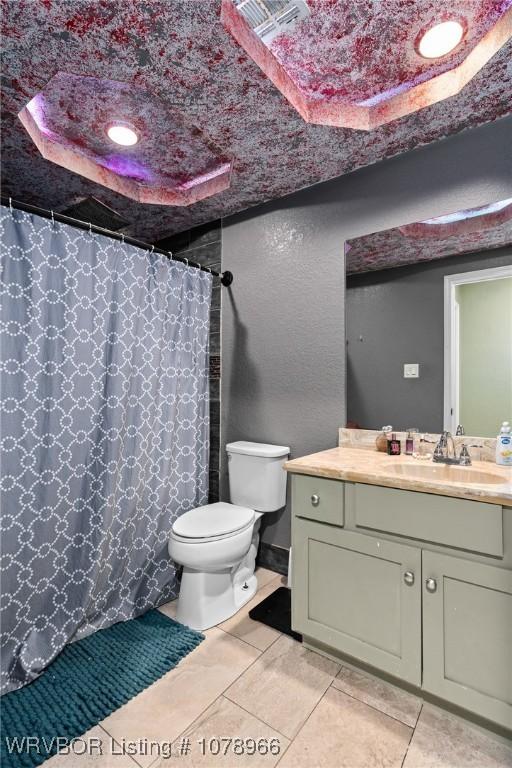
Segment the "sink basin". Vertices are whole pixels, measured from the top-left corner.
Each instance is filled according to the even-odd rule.
[[[406,478],[460,483],[467,485],[479,485],[502,484],[506,481],[498,475],[469,467],[462,467],[439,464],[431,464],[427,465],[399,464],[389,468],[389,473]]]

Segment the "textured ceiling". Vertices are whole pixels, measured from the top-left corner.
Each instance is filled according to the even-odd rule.
[[[447,9],[435,0],[391,0],[355,3],[351,0],[309,0],[302,6],[310,15],[293,20],[294,2],[259,0],[222,0],[222,23],[308,122],[368,130],[456,94],[512,35],[512,0],[452,0]],[[416,48],[425,31],[447,20],[458,22],[464,32],[462,40],[451,53],[434,59],[423,58]],[[254,26],[254,13],[259,7],[281,9],[282,17],[293,19],[281,25],[274,20],[263,24],[263,29],[273,27],[280,32],[271,39],[263,33],[257,34],[262,25]],[[247,19],[243,9],[250,9]]]
[[[353,274],[402,266],[480,251],[489,251],[512,243],[512,198],[476,208],[456,212],[443,216],[377,232],[353,239],[346,242],[346,274]]]
[[[90,194],[120,213],[130,223],[125,232],[149,241],[281,196],[510,113],[512,85],[512,42],[508,42],[459,94],[369,132],[307,124],[283,96],[226,31],[220,22],[220,0],[4,0],[2,119],[3,192],[23,201],[59,210]],[[230,189],[185,208],[138,203],[43,159],[16,115],[59,71],[120,81],[150,91],[200,129],[225,156],[234,158]],[[381,1],[349,2],[355,30],[367,14],[389,27],[389,6]],[[378,34],[366,53],[376,61],[399,55],[403,41],[397,36],[393,50],[381,49]],[[166,162],[178,148],[162,142],[161,153]],[[416,7],[422,4],[411,0],[393,0],[393,6]],[[438,4],[425,0],[425,8],[432,9]],[[318,52],[322,59],[329,55],[327,49]],[[495,6],[508,6],[503,0]]]
[[[169,205],[189,205],[229,187],[231,161],[227,156],[223,157],[195,126],[190,125],[163,101],[144,88],[113,80],[58,72],[30,101],[19,113],[20,120],[43,156],[53,162],[139,202]],[[137,140],[133,146],[119,146],[110,140],[107,131],[114,124],[126,126],[136,134]],[[164,146],[175,148],[173,152],[161,152]]]

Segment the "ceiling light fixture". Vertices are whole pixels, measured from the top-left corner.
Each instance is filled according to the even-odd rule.
[[[452,51],[461,41],[464,35],[464,28],[460,22],[451,20],[437,24],[429,29],[424,33],[419,41],[418,48],[418,52],[422,57],[430,59],[443,57]]]
[[[135,130],[125,123],[112,123],[107,130],[108,137],[116,144],[124,146],[133,146],[138,142],[139,138]]]

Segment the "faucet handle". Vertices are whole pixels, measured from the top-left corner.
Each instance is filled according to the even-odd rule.
[[[465,430],[463,425],[461,424],[459,424],[456,429],[456,436],[464,436],[465,434]]]
[[[460,451],[459,460],[459,464],[462,466],[470,466],[472,463],[471,457],[468,448],[466,444],[463,444]]]
[[[447,449],[447,438],[448,432],[443,432],[440,436],[435,448],[433,456],[434,460],[437,460],[443,458],[445,454],[445,450]]]

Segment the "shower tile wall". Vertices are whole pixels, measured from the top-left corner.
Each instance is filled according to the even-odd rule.
[[[220,358],[220,325],[221,291],[220,281],[216,278],[213,287],[210,321],[210,453],[209,476],[209,503],[219,501],[220,445],[220,375],[221,371]],[[159,241],[155,245],[185,257],[221,272],[221,257],[222,253],[221,232],[221,222],[218,220]]]

